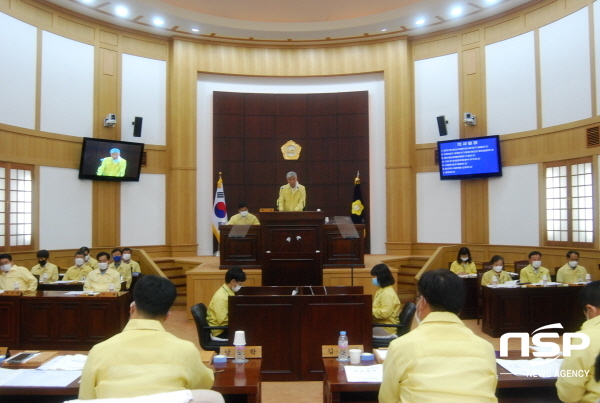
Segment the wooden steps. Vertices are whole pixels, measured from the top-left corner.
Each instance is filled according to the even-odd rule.
[[[170,266],[174,263],[167,261],[163,261],[157,263],[157,264],[170,281],[176,286],[177,290],[177,296],[173,305],[173,309],[181,310],[182,309],[186,309],[187,303],[187,289],[186,276],[183,267],[179,266]]]

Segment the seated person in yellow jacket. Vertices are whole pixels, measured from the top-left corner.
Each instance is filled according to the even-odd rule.
[[[93,270],[98,268],[98,261],[92,257],[90,255],[90,250],[88,247],[84,246],[79,249],[84,253],[84,259],[86,264],[91,267],[92,271]]]
[[[170,315],[169,311],[177,295],[176,287],[167,279],[148,274],[140,279],[133,292],[133,301],[130,306],[130,320],[122,332],[94,346],[89,353],[81,377],[79,392],[79,399],[85,400],[90,399],[120,398],[144,396],[158,393],[189,389],[210,389],[214,381],[213,371],[207,368],[202,362],[199,350],[189,341],[182,340],[165,331],[163,324]]]
[[[550,274],[548,269],[541,266],[542,262],[541,260],[542,254],[538,251],[533,251],[528,254],[530,264],[521,270],[520,275],[520,283],[542,283],[545,274],[547,282],[550,281]]]
[[[583,349],[572,349],[570,357],[564,356],[556,386],[559,399],[563,402],[597,402],[600,397],[600,387],[598,367],[599,362],[597,357],[600,350],[600,281],[594,281],[584,286],[579,295],[579,302],[587,319],[576,334],[584,334],[588,336],[590,342],[589,346]],[[574,338],[572,344],[581,344],[580,338]]]
[[[109,254],[105,252],[100,252],[97,256],[98,264],[99,268],[94,270],[88,274],[84,286],[85,291],[103,292],[110,291],[112,285],[113,290],[118,292],[121,288],[120,274],[115,270],[108,267],[108,262],[110,258]]]
[[[470,250],[466,247],[462,247],[458,252],[456,260],[452,264],[450,268],[451,271],[459,275],[472,274],[477,274],[476,266],[471,257]]]
[[[374,266],[371,271],[372,281],[373,285],[379,288],[375,294],[373,301],[372,308],[373,323],[380,324],[399,324],[399,314],[401,307],[401,303],[394,287],[395,281],[390,270],[387,265],[381,263]],[[398,329],[391,327],[373,327],[373,337],[394,337]]]
[[[234,215],[227,223],[227,225],[260,225],[260,223],[256,216],[250,213],[249,214],[247,203],[243,202],[238,204],[238,214]]]
[[[296,173],[292,171],[289,171],[286,176],[288,183],[280,188],[279,197],[277,201],[278,211],[302,211],[306,205],[306,192],[305,187],[298,182]]]
[[[127,164],[126,160],[120,157],[120,149],[114,148],[110,150],[111,157],[106,157],[101,159],[101,164],[97,170],[97,176],[102,176],[123,177],[125,174]]]
[[[84,251],[80,250],[75,253],[75,265],[70,267],[66,272],[63,277],[63,281],[84,281],[89,273],[94,269],[90,266],[85,263],[85,256]]]
[[[132,254],[132,250],[129,248],[123,248],[122,251],[122,258],[123,262],[129,265],[130,265],[132,273],[137,272],[141,272],[141,269],[139,263],[131,259]]]
[[[582,266],[578,264],[580,254],[576,251],[569,251],[566,255],[568,260],[566,264],[560,268],[557,272],[557,276],[556,281],[559,283],[571,283],[582,282],[586,280],[587,270]]]
[[[40,250],[36,254],[38,264],[31,269],[31,273],[38,276],[40,283],[52,283],[58,280],[59,277],[58,268],[57,266],[53,264],[48,262],[50,254],[47,250]]]
[[[17,290],[21,291],[26,295],[31,295],[36,293],[38,282],[36,278],[31,273],[27,268],[15,265],[10,254],[4,253],[0,255],[0,290]]]
[[[109,269],[112,269],[116,271],[120,274],[121,281],[126,281],[126,288],[129,289],[132,281],[132,271],[130,265],[122,261],[122,252],[120,248],[116,248],[111,251],[113,262],[109,265]]]
[[[503,270],[504,266],[504,259],[501,255],[496,255],[491,258],[492,269],[483,274],[481,282],[482,287],[493,283],[493,278],[496,277],[498,284],[503,284],[508,281],[513,281],[509,273]]]
[[[210,326],[228,326],[228,297],[233,296],[241,287],[243,282],[246,281],[246,274],[238,267],[233,267],[225,273],[225,282],[215,293],[212,298],[207,311],[207,319]],[[211,337],[226,340],[228,339],[228,329],[213,329]]]

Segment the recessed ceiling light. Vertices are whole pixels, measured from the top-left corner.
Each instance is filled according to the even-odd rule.
[[[452,9],[451,14],[455,16],[457,16],[461,14],[462,12],[462,8],[460,7],[454,7],[456,8]]]
[[[415,22],[417,25],[421,25],[425,23],[425,20],[424,19],[420,19]]]
[[[199,32],[199,29],[192,28],[191,31],[195,32]]]
[[[115,9],[116,14],[121,17],[126,17],[129,13],[128,9],[122,6],[117,6]]]
[[[388,30],[386,29],[381,29],[381,31],[385,32],[386,31]]]
[[[88,4],[93,2],[93,0],[81,0],[81,2],[85,3],[89,3]]]
[[[154,24],[158,26],[162,26],[164,23],[164,21],[163,20],[159,18],[155,18],[153,21]]]

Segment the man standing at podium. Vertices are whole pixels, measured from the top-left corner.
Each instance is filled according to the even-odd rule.
[[[305,208],[306,202],[306,192],[305,187],[298,182],[296,173],[292,171],[287,173],[286,177],[288,184],[281,187],[277,204],[279,211],[301,211]]]

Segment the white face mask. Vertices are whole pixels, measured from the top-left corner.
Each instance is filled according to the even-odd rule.
[[[533,268],[537,269],[541,266],[542,262],[543,261],[533,261],[532,264]]]
[[[569,265],[573,268],[574,268],[578,265],[578,261],[569,261]]]
[[[131,259],[131,254],[123,254],[123,260],[128,261]]]
[[[235,292],[238,292],[241,288],[242,286],[243,285],[239,284],[233,288],[231,289]]]
[[[248,215],[248,211],[241,211],[240,214],[242,217],[246,217]]]
[[[75,264],[78,266],[82,266],[84,263],[84,259],[82,258],[76,258],[75,260]]]
[[[462,257],[461,255],[461,260],[464,262],[468,260],[469,259],[467,255],[467,257]]]
[[[102,263],[98,263],[98,265],[100,269],[100,270],[105,271],[107,269],[108,265],[108,263],[106,262],[100,262]]]
[[[89,255],[86,255],[84,259],[85,259],[86,262],[89,261],[90,257]]]
[[[0,266],[0,268],[1,270],[6,272],[10,271],[11,265],[12,264],[7,264]]]
[[[502,271],[503,267],[504,266],[493,266],[494,271],[496,271],[498,273]]]

